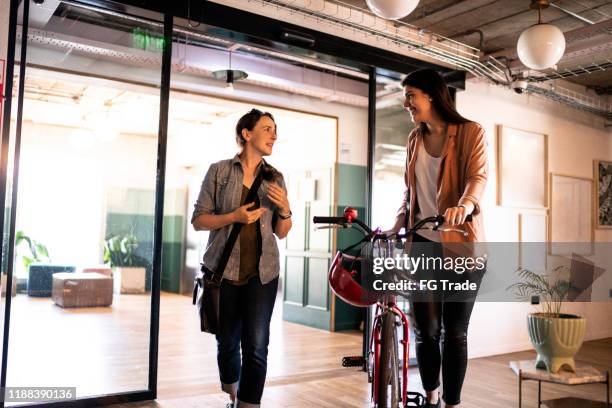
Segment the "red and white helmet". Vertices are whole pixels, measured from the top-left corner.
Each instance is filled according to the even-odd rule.
[[[357,271],[352,267],[361,265],[361,259],[338,251],[332,262],[328,278],[330,286],[335,294],[347,303],[357,307],[367,307],[376,303],[379,294],[364,289],[356,279]]]

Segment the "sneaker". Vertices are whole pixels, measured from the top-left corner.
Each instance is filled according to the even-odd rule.
[[[225,408],[234,408],[234,403],[232,402],[228,402],[230,403],[227,403]]]

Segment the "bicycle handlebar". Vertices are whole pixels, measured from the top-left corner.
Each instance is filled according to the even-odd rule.
[[[313,219],[313,223],[318,224],[343,224],[347,222],[347,218],[343,216],[339,217],[325,216],[314,216]]]
[[[354,223],[363,229],[366,234],[383,235],[378,233],[376,233],[362,221],[356,218],[349,218],[346,216],[313,216],[313,224],[328,224],[349,225]],[[407,230],[405,234],[395,234],[397,238],[402,238],[410,235],[414,233],[425,225],[432,222],[437,224],[437,226],[442,225],[445,221],[443,214],[431,217],[428,217],[417,222],[414,227]],[[466,222],[471,222],[473,218],[472,213],[466,216]]]

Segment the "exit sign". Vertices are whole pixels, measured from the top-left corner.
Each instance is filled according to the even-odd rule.
[[[152,33],[147,29],[137,28],[132,29],[132,43],[133,47],[139,49],[152,51],[157,52],[162,52],[164,47],[165,42],[163,36],[158,33]]]

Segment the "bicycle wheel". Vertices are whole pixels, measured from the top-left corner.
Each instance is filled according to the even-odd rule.
[[[397,408],[399,405],[399,374],[398,347],[395,320],[395,316],[392,312],[388,311],[383,318],[381,338],[381,347],[378,380],[378,408]]]

